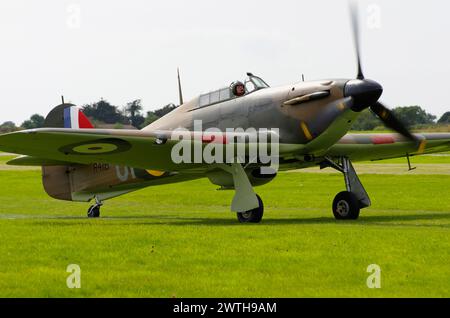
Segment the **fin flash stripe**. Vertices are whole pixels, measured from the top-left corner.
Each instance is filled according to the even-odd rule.
[[[64,109],[64,128],[80,129],[81,128],[94,128],[86,116],[75,106],[69,106]]]

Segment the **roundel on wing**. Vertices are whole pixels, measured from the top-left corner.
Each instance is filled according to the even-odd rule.
[[[131,144],[125,140],[114,138],[109,138],[105,139],[101,139],[67,145],[60,148],[59,151],[67,155],[69,154],[76,155],[85,155],[108,154],[114,154],[123,152],[131,149]]]

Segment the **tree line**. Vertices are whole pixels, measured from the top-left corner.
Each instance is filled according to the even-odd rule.
[[[111,104],[106,100],[100,98],[100,101],[90,104],[86,104],[81,107],[83,112],[91,121],[95,128],[99,128],[112,125],[112,127],[117,129],[126,128],[131,128],[140,129],[162,117],[173,110],[177,107],[175,104],[171,103],[153,111],[148,111],[144,114],[141,100],[138,99],[128,103],[123,107],[116,106]],[[0,133],[6,133],[26,129],[43,128],[45,118],[39,114],[35,114],[18,126],[13,121],[7,121],[0,125]]]
[[[392,110],[395,116],[410,129],[415,130],[436,128],[439,126],[446,126],[450,124],[450,111],[445,113],[441,118],[436,121],[437,117],[427,112],[419,106],[408,106],[406,107],[397,107]],[[368,110],[363,111],[353,125],[352,129],[358,131],[385,130],[386,128],[376,115],[371,112],[369,108]]]
[[[141,129],[175,109],[177,106],[172,103],[166,105],[156,110],[144,113],[142,103],[140,99],[132,101],[121,107],[110,104],[107,100],[100,99],[100,101],[82,106],[82,110],[86,116],[90,119],[95,127],[99,128],[107,126],[118,129],[123,128],[132,128]],[[445,113],[440,119],[436,121],[437,117],[427,112],[419,106],[408,106],[404,107],[397,107],[393,109],[394,114],[410,129],[431,129],[450,125],[450,111]],[[358,131],[381,130],[387,129],[378,118],[369,110],[364,110],[355,122],[352,129]],[[27,120],[17,127],[14,122],[8,121],[0,125],[0,133],[10,132],[25,129],[41,128],[44,123],[44,117],[38,114],[34,114]]]

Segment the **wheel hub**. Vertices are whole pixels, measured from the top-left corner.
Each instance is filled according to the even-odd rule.
[[[244,219],[249,219],[251,217],[252,213],[251,211],[249,211],[241,213],[242,217],[246,218]]]
[[[350,207],[347,201],[343,200],[340,200],[337,204],[336,208],[336,212],[340,214],[342,216],[347,216],[350,210]]]

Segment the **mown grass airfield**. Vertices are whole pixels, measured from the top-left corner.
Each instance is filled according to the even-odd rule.
[[[230,191],[214,191],[214,186],[205,179],[141,190],[109,202],[99,219],[86,218],[83,204],[56,201],[47,196],[42,187],[39,169],[4,165],[15,156],[4,154],[0,155],[0,203],[0,297],[295,297],[450,297],[450,153],[412,158],[412,165],[418,168],[410,172],[404,159],[355,164],[361,180],[371,194],[372,206],[362,212],[358,221],[340,221],[333,219],[330,204],[333,194],[345,188],[341,175],[328,168],[321,171],[317,168],[281,173],[270,185],[259,187],[257,192],[266,198],[267,212],[262,224],[239,224],[229,213]],[[78,264],[81,269],[81,288],[68,289],[66,280],[70,273],[66,272],[68,264]],[[381,267],[381,288],[368,288],[366,281],[369,275],[367,268],[372,263]]]

